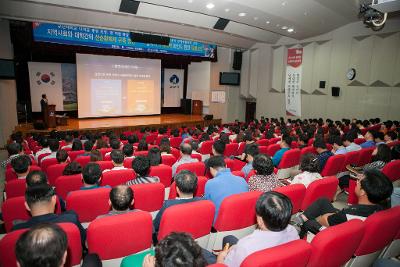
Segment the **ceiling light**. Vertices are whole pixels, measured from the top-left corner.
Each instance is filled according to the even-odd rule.
[[[193,3],[193,0],[188,0],[188,3]]]
[[[241,17],[247,16],[246,15],[246,13],[242,12],[237,15]]]
[[[231,9],[227,8],[226,7],[225,12],[229,12],[230,10]]]
[[[288,3],[285,1],[283,3],[282,1],[282,6],[284,6]]]
[[[286,26],[282,26],[281,30],[282,29],[285,30],[289,28]]]
[[[209,3],[205,6],[209,9],[212,9],[216,6],[212,3]]]
[[[290,33],[294,31],[294,29],[292,28],[290,28],[286,30]]]
[[[270,22],[271,21],[266,21],[266,24],[269,24]]]

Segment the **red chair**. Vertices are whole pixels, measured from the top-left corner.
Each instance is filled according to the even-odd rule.
[[[255,209],[256,201],[263,192],[253,191],[250,192],[235,194],[225,198],[222,202],[219,209],[214,225],[216,232],[212,234],[212,237],[209,243],[208,249],[222,249],[222,241],[223,237],[229,234],[235,236],[239,239],[249,234],[254,230],[256,222]]]
[[[331,201],[333,201],[337,188],[338,184],[338,180],[337,178],[333,176],[334,177],[325,177],[312,182],[306,189],[306,193],[303,200],[301,209],[304,210],[316,200],[320,198],[326,198]]]
[[[148,155],[148,151],[135,151],[134,154],[135,157],[140,156],[147,157]]]
[[[225,162],[227,166],[227,168],[230,168],[232,172],[233,171],[241,171],[241,170],[246,164],[246,162],[236,159],[225,159]]]
[[[257,174],[255,170],[253,170],[255,169],[251,170],[245,178],[245,179],[248,183],[250,177]]]
[[[76,175],[62,176],[58,177],[55,182],[56,191],[57,195],[61,197],[62,199],[66,199],[68,195],[70,192],[79,190],[83,185],[82,179],[82,175],[80,174],[74,174]]]
[[[278,166],[278,177],[281,179],[290,177],[290,173],[294,167],[298,166],[300,161],[300,155],[301,153],[299,149],[290,149],[284,153],[282,158]]]
[[[245,260],[241,263],[240,267],[263,267],[288,266],[304,267],[306,266],[311,254],[311,248],[310,244],[303,240],[296,240],[281,245],[255,252],[245,258]]]
[[[71,161],[74,161],[77,157],[77,156],[85,153],[85,151],[84,150],[80,150],[78,151],[72,151],[68,152],[69,156]]]
[[[162,164],[170,166],[171,166],[178,160],[172,155],[161,155],[162,160]]]
[[[268,155],[268,147],[266,146],[259,146],[259,153]]]
[[[87,242],[89,253],[97,253],[102,261],[115,259],[119,259],[109,262],[108,266],[119,266],[122,259],[121,258],[150,248],[152,244],[152,220],[151,216],[148,212],[140,211],[126,213],[97,219],[91,222],[87,230]]]
[[[82,254],[82,248],[80,234],[79,230],[75,224],[69,223],[59,223],[58,225],[64,230],[67,236],[68,243],[67,256],[66,262],[64,266],[73,266],[80,265]],[[21,229],[9,233],[2,238],[0,242],[0,266],[15,267],[17,266],[15,251],[16,242],[22,234],[29,229]]]
[[[154,133],[156,134],[151,134],[146,136],[146,143],[149,144],[154,144],[154,143],[156,140],[158,136],[158,133]]]
[[[398,251],[400,251],[400,226],[398,230],[398,231],[394,238],[394,239],[384,252],[382,256],[384,258],[390,258],[395,257],[398,255]]]
[[[396,180],[400,179],[400,160],[396,160],[386,164],[382,170],[382,174],[383,173],[393,182],[398,181]]]
[[[191,158],[197,159],[200,163],[202,160],[202,155],[200,154],[191,154]]]
[[[158,240],[162,240],[166,236],[172,232],[187,232],[194,238],[201,247],[206,248],[209,240],[215,211],[215,206],[211,201],[205,200],[195,201],[195,202],[177,205],[172,206],[165,210],[161,219],[158,235]]]
[[[53,165],[58,164],[58,162],[56,158],[49,158],[51,159],[46,159],[41,162],[41,169],[45,172],[48,167]]]
[[[124,184],[129,181],[134,179],[136,176],[136,174],[133,169],[125,169],[121,170],[112,170],[105,172],[103,172],[101,181],[101,185],[103,186],[108,185],[112,187],[119,185]]]
[[[8,170],[7,168],[5,174],[6,182],[8,182],[12,180],[18,179],[17,175],[12,168],[9,168]],[[39,170],[40,172],[41,168],[39,166],[35,165],[31,165],[30,167],[30,171]]]
[[[181,157],[180,152],[180,150],[175,148],[171,147],[171,154],[177,159],[179,159]]]
[[[303,201],[306,193],[306,187],[302,184],[292,184],[294,185],[289,185],[281,187],[276,188],[272,191],[275,191],[281,193],[285,195],[291,200],[293,208],[292,210],[292,214],[294,214],[300,211],[302,206]]]
[[[205,188],[205,185],[208,180],[206,177],[202,176],[198,176],[197,188],[196,189],[194,196],[199,197],[203,197]],[[174,199],[177,197],[176,186],[175,182],[173,182],[170,187],[170,189],[168,199]]]
[[[385,246],[389,245],[396,235],[398,231],[400,223],[400,206],[398,206],[387,210],[378,212],[368,216],[364,222],[365,228],[365,232],[359,245],[355,252],[353,257],[346,266],[354,267],[371,266]]]
[[[316,235],[311,242],[312,252],[307,266],[312,267],[319,267],[323,261],[323,266],[332,267],[343,266],[347,261],[351,259],[353,255],[360,243],[365,231],[364,223],[360,220],[350,220],[350,221],[334,226],[329,227],[323,230]]]
[[[273,157],[277,151],[281,149],[280,144],[271,144],[273,145],[269,145],[267,149],[267,154],[271,157]]]
[[[15,197],[20,197],[25,195],[26,187],[26,180],[24,179],[17,179],[7,182],[5,185],[5,190],[7,198],[8,199]]]
[[[340,155],[336,155],[329,157],[322,171],[321,172],[321,176],[325,177],[326,176],[334,176],[341,171],[345,162],[345,156],[341,154]]]
[[[69,193],[66,199],[67,207],[66,205],[67,210],[74,210],[78,215],[80,223],[90,222],[94,220],[97,216],[102,215],[108,213],[110,209],[109,200],[109,193],[112,188],[97,188],[99,189],[83,190],[74,191]]]
[[[134,205],[135,209],[139,209],[144,211],[151,212],[158,211],[162,207],[164,199],[164,185],[161,183],[149,183],[145,184],[138,184],[130,186],[134,193]]]
[[[355,143],[359,145],[365,142],[366,142],[365,138],[356,138],[355,140],[354,138],[354,143]]]
[[[269,141],[268,139],[259,139],[261,140],[257,140],[256,143],[257,144],[260,146],[268,146],[270,142]]]
[[[239,142],[239,146],[237,152],[236,156],[237,155],[242,155],[244,152],[246,145],[246,143],[245,142],[241,142],[240,144]]]
[[[134,159],[135,158],[125,158],[124,161],[123,165],[125,168],[132,169],[132,163]]]
[[[231,156],[235,156],[237,153],[238,147],[239,147],[238,143],[230,143],[225,146],[224,156],[228,156],[227,157]]]
[[[156,176],[160,178],[160,182],[166,187],[170,187],[172,180],[172,169],[170,166],[161,164],[157,166],[152,166],[150,169],[150,171],[149,175],[152,176]]]
[[[313,154],[317,154],[317,152],[313,146],[308,146],[301,149],[301,151],[300,157],[301,157],[305,154],[309,153]]]
[[[106,170],[107,169],[112,169],[114,166],[112,162],[110,161],[98,161],[94,163],[100,164],[99,165],[102,171]]]
[[[372,153],[375,148],[373,147],[371,148],[366,148],[359,150],[359,159],[358,166],[360,167],[365,165],[371,162],[372,157]]]
[[[194,162],[190,163],[185,163],[177,167],[176,173],[178,173],[182,170],[188,170],[194,173],[198,176],[203,176],[205,173],[205,164],[202,162]]]
[[[339,171],[344,172],[348,171],[347,170],[346,167],[347,165],[351,165],[358,166],[360,155],[360,151],[352,151],[345,154],[344,153],[345,159],[345,160],[341,170]]]
[[[76,158],[75,161],[79,163],[82,167],[83,169],[90,161],[90,156],[80,156]]]
[[[99,150],[102,155],[102,159],[103,158],[106,156],[104,155],[112,151],[112,148],[102,148],[100,149]]]
[[[44,154],[40,154],[38,157],[38,164],[41,165],[41,160],[45,157],[51,154],[52,153],[42,153]]]
[[[232,174],[236,176],[239,176],[245,179],[246,179],[245,173],[241,171],[232,171]],[[249,179],[245,180],[248,181],[248,180]],[[250,173],[252,172],[251,170]]]
[[[182,137],[171,137],[170,140],[170,146],[175,148],[179,148],[181,143],[182,143],[183,140]]]
[[[2,208],[3,219],[5,226],[6,233],[7,232],[11,231],[13,224],[14,220],[21,220],[26,221],[30,219],[31,217],[30,213],[27,210],[25,206],[25,197],[16,197],[8,199],[3,203]],[[57,197],[57,202],[55,210],[57,214],[61,214],[61,209],[59,201]]]
[[[212,153],[212,147],[214,143],[214,141],[210,140],[208,141],[206,141],[202,142],[201,147],[199,149],[199,153],[201,153],[203,155],[211,155]]]
[[[58,177],[61,176],[65,168],[66,165],[67,167],[67,163],[61,163],[63,164],[58,164],[49,166],[46,171],[49,184],[53,186],[55,185],[55,182]]]

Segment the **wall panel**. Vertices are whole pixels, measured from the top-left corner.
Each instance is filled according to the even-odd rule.
[[[285,46],[282,46],[275,48],[272,53],[273,55],[273,61],[272,67],[273,65],[272,78],[272,89],[279,92],[283,92],[284,90],[284,78],[286,70],[286,59],[285,61],[286,55],[286,50]]]

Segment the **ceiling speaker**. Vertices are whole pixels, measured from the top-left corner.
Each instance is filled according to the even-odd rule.
[[[131,14],[135,14],[137,13],[140,2],[141,1],[127,0],[122,0],[120,5],[119,12],[129,13]]]
[[[131,32],[130,35],[131,40],[132,42],[149,43],[153,44],[166,45],[168,46],[170,42],[170,37],[165,36],[161,36],[148,34]]]
[[[216,23],[213,28],[219,30],[224,30],[229,22],[229,20],[227,19],[221,18],[220,17]]]

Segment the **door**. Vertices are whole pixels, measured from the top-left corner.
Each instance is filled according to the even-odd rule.
[[[249,122],[255,119],[256,106],[256,102],[246,102],[246,117],[245,115],[246,122]]]

